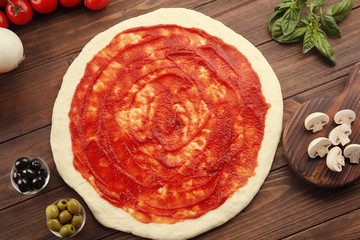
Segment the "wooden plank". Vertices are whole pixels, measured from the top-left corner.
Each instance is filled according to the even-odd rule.
[[[329,97],[318,97],[306,102],[299,107],[283,129],[282,144],[285,156],[290,167],[301,177],[305,180],[311,183],[322,187],[331,188],[341,187],[353,182],[360,178],[360,169],[358,165],[354,164],[350,164],[347,159],[341,172],[332,172],[327,166],[325,158],[319,159],[311,159],[308,155],[307,150],[310,143],[317,137],[328,137],[330,133],[337,125],[334,121],[334,115],[339,111],[345,109],[351,109],[356,113],[360,113],[360,105],[358,104],[360,100],[360,62],[353,67],[347,81],[346,89],[340,95]],[[314,134],[310,131],[306,130],[304,126],[304,121],[307,116],[314,112],[325,112],[330,118],[329,123],[324,126],[324,129]],[[360,142],[359,136],[360,122],[358,118],[351,125],[352,130],[349,142],[354,143]],[[342,144],[338,145],[343,149]]]
[[[48,229],[46,225],[45,214],[46,207],[58,199],[67,198],[75,198],[82,204],[85,209],[86,215],[86,220],[85,225],[81,232],[73,238],[76,239],[98,239],[104,236],[115,233],[115,230],[107,228],[98,223],[85,203],[77,193],[69,187],[65,186],[56,189],[45,194],[41,194],[37,195],[33,198],[27,200],[1,211],[1,217],[3,220],[0,227],[0,239],[16,239],[20,240],[37,239],[60,239],[53,235]],[[125,235],[125,233],[121,233],[120,235]]]
[[[200,236],[199,239],[222,239],[225,235],[227,239],[279,239],[289,235],[303,230],[318,223],[320,223],[340,215],[344,212],[353,210],[359,208],[360,202],[356,196],[360,190],[358,185],[354,185],[348,188],[342,189],[335,191],[328,191],[321,189],[315,188],[298,179],[287,166],[276,171],[272,171],[258,194],[246,209],[219,229],[215,229]],[[348,207],[352,209],[344,209]]]
[[[10,172],[15,160],[23,156],[35,155],[40,157],[46,161],[50,170],[50,179],[48,185],[39,194],[46,194],[52,190],[64,185],[66,185],[57,172],[53,159],[49,141],[50,135],[50,128],[48,127],[7,142],[0,145],[0,157],[1,161],[0,170],[0,182],[2,183],[0,186],[0,210],[4,209],[8,207],[23,201],[27,201],[37,196],[38,195],[24,195],[16,191],[12,186],[10,180]]]
[[[68,56],[40,67],[16,74],[12,78],[4,79],[0,85],[0,142],[23,134],[44,126],[50,124],[53,105],[62,81],[62,78],[74,56]]]
[[[316,97],[322,97],[335,96],[341,94],[345,86],[348,76],[344,76],[328,83],[298,94],[284,100],[284,105],[283,128],[288,120],[295,111],[300,107],[302,103],[308,100],[312,99]],[[276,169],[288,164],[284,157],[283,153],[282,144],[280,144],[277,150],[272,168],[272,169]]]
[[[349,213],[334,219],[332,219],[326,222],[310,228],[286,238],[286,240],[317,239],[345,239],[349,240],[354,239],[354,240],[359,239],[360,233],[360,209],[355,210]]]

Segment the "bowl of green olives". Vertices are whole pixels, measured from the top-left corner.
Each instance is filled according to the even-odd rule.
[[[46,211],[46,220],[47,226],[52,233],[56,236],[64,238],[68,237],[72,237],[76,235],[81,231],[85,224],[86,216],[85,211],[81,204],[77,200],[73,198],[63,198],[65,199],[60,199],[54,202],[46,208],[45,213]]]
[[[50,177],[50,171],[48,166],[46,162],[42,158],[35,156],[25,156],[27,157],[22,157],[16,160],[14,165],[11,170],[10,177],[11,182],[13,187],[19,192],[23,194],[29,195],[34,194],[39,192],[46,187],[49,181]]]

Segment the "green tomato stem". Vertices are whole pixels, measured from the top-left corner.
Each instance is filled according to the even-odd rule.
[[[16,17],[18,13],[21,12],[26,12],[26,11],[21,9],[20,7],[21,3],[19,2],[18,6],[16,6],[10,1],[12,0],[8,0],[8,2],[13,8],[13,10],[12,10],[15,14]]]

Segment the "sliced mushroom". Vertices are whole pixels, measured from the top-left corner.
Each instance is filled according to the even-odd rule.
[[[337,145],[341,143],[342,147],[343,146],[350,142],[349,136],[351,133],[351,128],[347,125],[343,124],[335,128],[330,132],[329,137],[329,138],[333,145]]]
[[[312,130],[314,134],[315,133],[322,130],[324,125],[328,123],[329,121],[329,117],[327,114],[320,112],[316,112],[311,114],[305,119],[304,125],[307,130]]]
[[[346,109],[344,110],[339,111],[335,114],[334,119],[335,123],[340,124],[345,124],[351,127],[351,123],[355,120],[356,116],[355,112],[349,109]]]
[[[320,137],[315,139],[309,144],[308,149],[308,154],[310,157],[311,158],[316,158],[317,156],[324,157],[329,151],[329,149],[327,149],[331,146],[331,142],[328,138],[322,137]]]
[[[329,152],[326,159],[326,164],[329,169],[336,172],[340,172],[342,171],[342,167],[345,166],[345,162],[344,157],[342,154],[341,148],[339,147],[333,147]]]
[[[344,156],[350,159],[350,163],[352,163],[359,164],[360,154],[360,145],[358,144],[349,144],[344,150]]]

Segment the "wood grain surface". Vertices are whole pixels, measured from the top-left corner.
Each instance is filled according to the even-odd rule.
[[[110,0],[107,7],[98,11],[92,11],[85,8],[83,4],[74,8],[65,8],[60,5],[55,12],[46,15],[36,14],[30,23],[23,26],[10,25],[11,29],[20,37],[24,45],[26,58],[22,64],[14,71],[0,75],[0,201],[0,239],[57,239],[46,227],[44,211],[47,205],[60,198],[75,197],[84,205],[87,215],[85,227],[74,239],[142,239],[134,235],[113,230],[99,224],[79,195],[66,185],[58,174],[53,160],[49,142],[52,108],[61,84],[62,78],[68,67],[84,46],[92,37],[119,22],[164,7],[182,7],[196,10],[222,22],[229,27],[246,38],[260,50],[273,68],[281,84],[284,101],[284,126],[295,111],[305,102],[315,98],[338,96],[345,90],[350,71],[356,63],[360,61],[360,1],[355,0],[353,9],[347,18],[339,24],[342,38],[329,38],[337,58],[337,65],[333,67],[314,49],[306,54],[301,53],[301,43],[281,44],[272,40],[267,28],[267,22],[279,0],[185,0],[181,1],[169,0]],[[298,177],[289,166],[284,156],[284,147],[279,144],[270,173],[261,189],[246,209],[225,224],[195,238],[198,239],[359,239],[360,186],[358,181],[338,189],[322,189],[307,183]],[[26,155],[37,155],[46,160],[51,170],[51,178],[47,187],[37,195],[25,196],[12,189],[9,176],[11,167],[17,158]],[[329,0],[327,6],[338,1]]]
[[[331,188],[341,187],[356,181],[360,176],[360,165],[356,164],[351,164],[347,161],[341,172],[334,172],[329,169],[326,164],[326,156],[322,158],[318,157],[314,159],[309,157],[308,152],[308,145],[315,139],[321,137],[328,137],[330,132],[338,125],[333,120],[335,115],[339,110],[350,109],[359,115],[360,111],[360,63],[357,63],[350,72],[345,89],[340,95],[317,98],[315,98],[302,104],[290,118],[284,128],[282,138],[282,143],[284,154],[290,166],[294,171],[298,175],[305,180],[320,187]],[[327,114],[330,118],[330,122],[324,126],[324,129],[316,133],[309,131],[304,127],[304,123],[307,116],[315,112],[321,112]],[[350,138],[351,140],[349,144],[354,143],[358,144],[360,141],[360,119],[356,118],[351,126],[352,132]],[[340,145],[343,151],[344,147]]]

